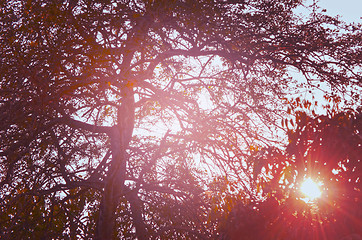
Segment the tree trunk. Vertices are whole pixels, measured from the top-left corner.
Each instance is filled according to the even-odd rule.
[[[136,231],[136,236],[138,240],[145,240],[149,239],[146,225],[143,220],[142,213],[142,204],[139,198],[138,197],[138,192],[136,191],[131,191],[129,193],[126,197],[128,201],[130,204],[131,212],[133,221]]]
[[[107,176],[105,180],[105,185],[103,194],[102,199],[100,205],[100,209],[95,239],[100,240],[108,240],[113,239],[113,235],[115,222],[115,215],[116,209],[118,205],[119,200],[123,191],[123,187],[125,179],[126,165],[126,155],[125,150],[122,146],[121,135],[118,129],[113,129],[113,132],[111,138],[112,157],[111,164]]]
[[[118,124],[114,126],[110,135],[112,156],[111,163],[105,181],[105,185],[103,194],[100,205],[100,210],[96,228],[96,233],[95,240],[108,240],[113,239],[116,216],[115,214],[120,198],[124,191],[124,186],[126,174],[127,158],[126,150],[128,147],[132,136],[134,125],[134,105],[133,88],[126,88],[122,99],[122,103],[118,110]]]

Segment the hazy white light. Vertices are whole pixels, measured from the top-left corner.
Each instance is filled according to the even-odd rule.
[[[305,196],[304,200],[307,202],[312,201],[321,196],[321,191],[317,183],[315,183],[312,179],[308,178],[302,184],[300,188],[301,191]]]

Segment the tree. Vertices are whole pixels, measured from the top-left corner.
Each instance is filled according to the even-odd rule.
[[[362,197],[361,194],[361,182],[360,178],[361,174],[362,138],[360,132],[362,128],[362,113],[360,108],[356,110],[348,109],[341,111],[336,111],[332,109],[326,115],[316,116],[309,116],[305,113],[301,112],[297,112],[296,118],[297,124],[295,131],[290,131],[289,135],[290,141],[287,150],[288,154],[294,156],[293,171],[297,173],[297,178],[305,175],[314,177],[323,183],[322,187],[324,193],[318,205],[322,223],[326,235],[328,239],[340,239],[345,236],[352,233],[362,236],[361,228],[362,226],[362,213],[360,209]]]
[[[289,143],[285,151],[275,148],[270,148],[262,154],[264,171],[259,173],[259,184],[264,185],[261,200],[245,204],[235,204],[229,215],[225,225],[221,231],[230,239],[239,239],[242,234],[247,239],[360,239],[362,235],[361,229],[362,225],[361,198],[361,183],[360,179],[361,173],[362,139],[360,133],[362,120],[361,109],[354,110],[350,109],[338,110],[338,97],[332,107],[328,107],[326,115],[310,115],[305,112],[310,112],[310,108],[306,107],[305,111],[299,111],[295,112],[295,126],[289,130]],[[304,178],[312,178],[322,183],[322,197],[314,202],[305,202],[302,194],[298,188]]]
[[[211,217],[210,209],[217,206],[206,192],[210,176],[223,177],[209,185],[222,189],[221,182],[233,183],[235,195],[247,202],[257,198],[253,173],[254,159],[249,156],[258,146],[271,143],[276,121],[282,115],[281,100],[294,85],[288,73],[290,66],[299,70],[312,85],[313,79],[326,81],[338,89],[350,85],[360,87],[361,45],[360,25],[346,25],[336,19],[315,11],[306,19],[299,18],[292,10],[303,4],[299,0],[219,1],[202,0],[198,1],[142,1],[138,0],[112,1],[9,1],[1,4],[1,98],[0,148],[1,184],[1,237],[10,238],[15,232],[25,238],[30,236],[111,239],[117,236],[127,239],[172,238],[209,238],[217,236],[219,220]],[[32,226],[24,232],[24,226]]]

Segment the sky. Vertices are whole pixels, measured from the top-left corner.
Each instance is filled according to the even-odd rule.
[[[326,9],[326,14],[332,16],[340,15],[340,19],[348,23],[354,22],[362,24],[362,0],[318,0],[318,4],[322,9]],[[292,71],[292,75],[297,79],[304,79],[303,76],[296,72]],[[325,94],[319,91],[313,93],[313,97],[320,98]],[[311,4],[317,0],[304,0],[303,5],[307,6]],[[307,99],[312,96],[303,96]],[[330,88],[326,87],[325,90]]]
[[[320,0],[318,5],[327,10],[327,14],[333,16],[338,15],[342,16],[342,20],[349,22],[355,22],[362,23],[362,0]],[[313,2],[310,0],[308,0],[308,2]]]

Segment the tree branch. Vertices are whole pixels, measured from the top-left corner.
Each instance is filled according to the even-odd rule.
[[[90,132],[97,133],[102,133],[111,134],[111,127],[103,126],[98,126],[90,124],[73,119],[69,117],[64,117],[59,119],[59,123],[62,123],[67,125],[70,127],[78,129],[82,129]]]

